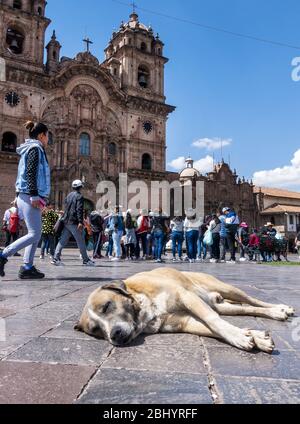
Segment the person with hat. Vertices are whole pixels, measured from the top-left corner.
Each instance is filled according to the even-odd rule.
[[[62,251],[67,245],[71,236],[73,236],[80,251],[84,266],[90,267],[95,266],[94,262],[89,259],[83,235],[84,221],[84,199],[81,190],[83,188],[83,184],[81,180],[75,180],[72,184],[73,191],[69,194],[65,200],[65,211],[62,219],[64,226],[58,245],[57,245],[53,259],[51,263],[56,266],[62,265],[61,256]]]
[[[247,223],[246,222],[242,222],[238,230],[238,240],[240,247],[241,252],[240,253],[240,262],[244,262],[246,261],[245,254],[247,249],[249,245],[250,236],[249,233],[249,227]]]

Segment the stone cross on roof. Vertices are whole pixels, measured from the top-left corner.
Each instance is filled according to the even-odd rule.
[[[87,47],[85,48],[87,48],[87,52],[90,52],[90,44],[94,44],[93,43],[88,37],[82,40],[84,41],[82,42],[86,43]]]

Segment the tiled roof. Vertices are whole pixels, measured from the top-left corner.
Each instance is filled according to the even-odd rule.
[[[260,191],[264,194],[268,196],[281,197],[297,199],[300,199],[300,192],[295,192],[281,189],[273,188],[261,187],[255,186],[254,189],[254,193],[259,193]]]
[[[289,213],[299,213],[300,215],[300,206],[282,205],[279,204],[268,208],[261,212],[262,215],[278,214]]]

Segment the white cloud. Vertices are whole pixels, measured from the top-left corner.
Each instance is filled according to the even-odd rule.
[[[232,143],[232,139],[227,139],[215,138],[209,139],[211,138],[204,138],[196,141],[192,144],[193,146],[201,149],[205,149],[209,151],[219,150],[219,149],[230,146]]]
[[[284,166],[280,168],[276,168],[272,170],[267,170],[255,172],[253,178],[254,184],[258,186],[274,186],[281,187],[296,186],[300,187],[300,149],[295,152],[293,159],[291,161],[291,165]]]
[[[204,174],[212,171],[213,170],[214,160],[212,156],[207,155],[206,157],[194,162],[194,168],[198,170],[201,174]],[[169,163],[168,162],[168,166],[176,171],[181,171],[186,167],[185,158],[183,157],[177,157],[179,158],[175,159]]]
[[[180,171],[185,168],[185,157],[180,157],[176,159],[175,159],[169,163],[168,162],[168,166],[177,171]]]

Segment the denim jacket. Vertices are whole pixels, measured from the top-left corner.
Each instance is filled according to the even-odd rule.
[[[16,184],[16,191],[19,193],[28,193],[28,187],[26,174],[27,166],[27,160],[29,151],[34,147],[38,147],[39,151],[39,167],[37,177],[37,182],[38,192],[39,196],[45,198],[49,198],[50,194],[50,170],[48,162],[42,144],[37,140],[29,139],[17,149],[17,153],[21,156],[18,168],[18,172]]]

